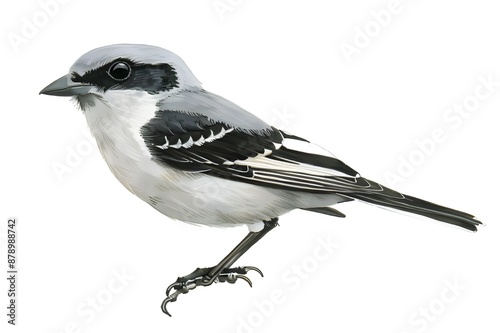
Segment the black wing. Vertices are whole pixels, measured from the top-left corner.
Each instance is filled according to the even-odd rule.
[[[333,156],[308,151],[310,144],[307,140],[291,135],[272,127],[260,130],[251,130],[232,127],[228,124],[213,120],[204,115],[188,112],[169,110],[162,110],[157,112],[156,116],[141,128],[141,134],[151,154],[156,161],[187,172],[201,172],[214,176],[270,187],[292,190],[324,193],[377,192],[394,197],[401,197],[400,193],[384,188],[379,184],[364,179],[354,170]],[[298,145],[302,144],[307,149],[300,149],[288,147]]]

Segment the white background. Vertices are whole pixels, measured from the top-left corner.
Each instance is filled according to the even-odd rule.
[[[70,1],[53,9],[49,18],[38,1],[11,2],[1,10],[2,33],[1,184],[1,258],[5,258],[5,227],[8,216],[18,216],[19,249],[18,326],[6,325],[7,283],[1,278],[2,325],[10,332],[264,332],[313,330],[317,332],[499,332],[500,303],[498,180],[498,161],[500,86],[454,129],[443,117],[446,110],[474,95],[480,76],[500,81],[499,12],[493,1],[402,1],[389,23],[378,31],[372,12],[387,9],[390,1],[247,1],[227,0],[139,2]],[[488,225],[476,234],[357,203],[350,203],[335,207],[347,214],[346,220],[297,211],[281,217],[280,225],[237,263],[261,267],[266,278],[250,273],[255,286],[220,284],[184,295],[170,306],[171,319],[159,310],[166,285],[197,267],[214,265],[247,233],[246,227],[226,230],[192,226],[166,218],[122,188],[109,171],[89,136],[85,119],[67,99],[37,95],[42,88],[65,73],[80,55],[99,46],[120,42],[154,44],[178,53],[208,90],[228,98],[267,121],[325,147],[367,177],[387,184],[386,172],[397,174],[400,159],[419,155],[415,140],[427,140],[435,128],[441,128],[447,137],[395,186],[396,190],[475,214]],[[340,47],[342,42],[354,45],[357,30],[372,27],[370,41],[347,61]],[[81,160],[59,179],[53,169],[55,163],[65,164],[69,149],[87,148]],[[320,240],[331,239],[341,245],[331,254],[322,253],[322,262],[313,256]],[[23,37],[23,26],[35,20],[40,28]],[[124,283],[115,282],[113,272],[125,271],[130,278]],[[105,305],[94,311],[86,302],[95,297]],[[301,277],[291,272],[293,265],[310,272]],[[272,294],[281,292],[280,304],[269,305]],[[453,292],[446,287],[451,282],[466,288]],[[213,5],[220,3],[231,7],[221,14]],[[10,40],[15,35],[26,39],[15,47]],[[430,307],[430,316],[426,320],[418,312]]]

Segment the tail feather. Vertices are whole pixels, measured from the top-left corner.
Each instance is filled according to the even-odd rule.
[[[332,216],[337,217],[344,218],[347,216],[346,215],[339,211],[331,207],[315,207],[311,208],[301,208],[304,210],[310,211],[318,213]]]
[[[407,195],[403,195],[402,198],[389,197],[384,195],[357,193],[350,193],[349,196],[355,199],[377,205],[416,214],[454,225],[473,231],[477,231],[477,225],[483,224],[473,216],[467,213],[442,206],[420,199]]]

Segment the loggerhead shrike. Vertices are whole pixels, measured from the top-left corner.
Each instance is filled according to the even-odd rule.
[[[215,282],[235,282],[240,278],[252,284],[245,274],[251,270],[263,274],[254,266],[231,267],[236,260],[276,225],[279,216],[297,208],[338,217],[346,217],[343,213],[329,206],[343,202],[357,200],[375,205],[420,215],[474,231],[482,223],[469,214],[405,195],[362,177],[353,169],[321,148],[300,137],[285,132],[273,127],[230,101],[204,90],[199,82],[181,58],[168,50],[149,45],[119,44],[95,49],[81,56],[72,66],[69,72],[43,89],[40,94],[74,97],[84,114],[102,155],[115,177],[131,192],[168,217],[190,223],[225,227],[246,224],[251,232],[215,267],[197,269],[189,275],[179,278],[168,287],[162,309],[168,316],[167,303],[176,301],[179,294],[187,292],[199,286],[208,286]],[[214,195],[213,187],[221,189]]]

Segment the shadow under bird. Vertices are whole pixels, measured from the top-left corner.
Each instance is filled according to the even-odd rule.
[[[339,203],[356,200],[387,208],[416,214],[474,231],[482,223],[471,215],[397,192],[365,178],[353,169],[321,148],[302,138],[273,127],[235,104],[204,89],[181,58],[172,52],[155,46],[132,44],[116,44],[95,49],[80,57],[72,66],[69,72],[43,89],[40,94],[73,97],[83,112],[101,153],[113,174],[128,190],[168,217],[195,224],[226,227],[230,226],[247,225],[250,233],[215,267],[197,269],[190,274],[179,278],[168,287],[161,309],[169,315],[166,305],[199,286],[208,286],[215,282],[235,283],[239,279],[252,283],[246,275],[249,271],[263,272],[252,266],[233,267],[234,262],[267,233],[278,225],[278,217],[296,208],[337,217],[346,216],[331,206]],[[213,188],[220,189],[215,196]]]

